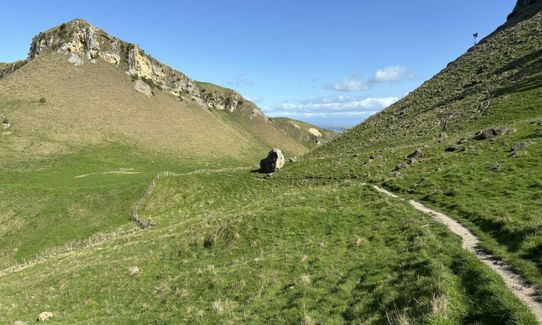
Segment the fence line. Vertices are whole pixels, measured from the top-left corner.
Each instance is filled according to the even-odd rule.
[[[174,177],[187,176],[199,174],[204,174],[219,173],[231,171],[247,170],[254,167],[235,167],[231,168],[211,169],[199,169],[194,171],[183,173],[178,173],[167,171],[162,171],[157,173],[151,180],[142,196],[137,200],[132,209],[130,219],[134,222],[141,228],[147,228],[153,226],[153,225],[149,219],[144,218],[139,215],[140,210],[142,209],[146,201],[156,186],[158,181],[161,177]]]

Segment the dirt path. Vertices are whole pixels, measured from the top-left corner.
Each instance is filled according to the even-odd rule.
[[[496,258],[492,255],[478,248],[480,240],[467,229],[458,222],[446,215],[428,208],[422,204],[413,200],[409,200],[410,205],[416,209],[430,216],[436,221],[447,226],[449,230],[461,237],[463,242],[463,248],[475,254],[482,262],[488,266],[495,272],[500,275],[508,287],[531,311],[535,316],[538,322],[542,325],[542,304],[537,299],[537,295],[535,289],[526,283],[522,277],[513,271],[511,267]],[[404,200],[397,195],[377,186],[373,186],[375,190],[397,199]]]

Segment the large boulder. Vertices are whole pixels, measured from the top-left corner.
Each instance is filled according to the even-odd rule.
[[[265,173],[272,173],[277,171],[283,167],[285,163],[285,159],[280,149],[271,149],[266,158],[262,159],[260,162],[260,172]]]

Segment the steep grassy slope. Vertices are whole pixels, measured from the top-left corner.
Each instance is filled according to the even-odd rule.
[[[483,246],[519,269],[542,292],[542,226],[540,222],[542,189],[540,185],[542,178],[542,52],[542,12],[538,13],[527,20],[519,21],[512,20],[426,83],[396,104],[330,143],[316,150],[299,163],[283,173],[281,177],[304,177],[333,179],[358,178],[384,184],[388,189],[409,195],[446,212],[458,219],[483,239]],[[474,140],[475,132],[487,128],[507,129],[505,134],[488,140]]]
[[[101,61],[79,67],[73,67],[59,54],[52,53],[33,60],[12,74],[0,81],[0,96],[4,101],[37,102],[43,97],[47,102],[37,106],[22,105],[17,109],[3,106],[2,113],[7,115],[13,125],[12,132],[17,133],[3,138],[8,141],[16,136],[17,141],[34,141],[35,146],[45,145],[36,140],[43,139],[45,143],[55,143],[59,145],[79,145],[117,141],[123,141],[157,151],[182,153],[192,157],[240,157],[248,154],[254,159],[265,154],[270,142],[286,151],[295,154],[303,152],[304,148],[272,126],[261,126],[262,132],[268,135],[270,141],[262,141],[247,130],[233,127],[216,116],[217,112],[205,109],[196,103],[188,101],[180,102],[170,95],[157,91],[154,97],[149,98],[133,90],[133,82],[115,66]],[[21,147],[14,146],[15,151]]]
[[[317,146],[329,141],[338,135],[333,131],[320,128],[305,122],[300,121],[282,117],[280,118],[272,118],[273,121],[283,130],[292,137],[303,143],[303,144],[309,148],[314,148]]]

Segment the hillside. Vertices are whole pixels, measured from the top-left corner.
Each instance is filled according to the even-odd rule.
[[[538,324],[541,316],[518,298],[522,292],[542,293],[541,255],[542,175],[542,78],[542,11],[535,10],[541,1],[519,1],[507,23],[402,100],[358,126],[316,148],[271,176],[254,173],[237,158],[214,161],[187,159],[175,153],[148,151],[155,142],[133,136],[129,142],[104,141],[90,128],[82,129],[95,137],[93,145],[71,133],[72,139],[40,127],[37,112],[51,104],[39,102],[40,93],[53,90],[41,88],[32,101],[5,101],[9,112],[22,109],[35,120],[36,140],[24,142],[27,136],[17,136],[17,120],[3,132],[15,132],[8,149],[20,144],[19,157],[29,157],[27,149],[56,152],[44,158],[11,160],[0,166],[2,200],[0,210],[0,323],[31,322],[44,312],[51,312],[50,323],[125,323],[207,324],[230,323],[285,324]],[[482,241],[473,250],[492,253],[498,260],[481,261],[479,253],[465,250],[465,242],[433,215],[420,212],[407,202],[412,198],[459,221]],[[206,110],[227,126],[249,133],[250,110]],[[14,82],[10,92],[19,91],[18,74],[34,64],[50,68],[66,62],[63,53],[46,57],[37,57],[2,81]],[[524,287],[511,287],[493,270],[509,264],[514,277],[527,282]],[[227,97],[231,90],[196,82],[199,91]],[[158,92],[144,101],[169,101],[173,95]],[[117,69],[98,60],[96,65],[84,64],[85,69]],[[128,138],[131,134],[111,123],[107,127]],[[128,221],[134,210],[146,224]],[[123,80],[126,93],[134,87],[130,78]],[[65,124],[85,128],[84,123],[66,119]],[[78,142],[85,144],[85,151],[76,147]],[[278,120],[279,125],[296,121]]]
[[[358,179],[382,185],[389,190],[411,199],[417,199],[429,206],[453,216],[480,238],[482,247],[510,265],[541,292],[542,284],[542,241],[540,224],[542,187],[542,142],[542,16],[540,0],[519,8],[504,25],[405,98],[329,143],[315,150],[280,176],[286,178],[341,179]]]
[[[0,97],[5,104],[0,112],[11,121],[18,141],[33,142],[32,153],[43,151],[40,147],[47,147],[48,153],[61,152],[63,146],[103,143],[107,141],[120,141],[151,150],[179,153],[193,157],[220,157],[228,159],[250,155],[247,160],[263,156],[270,147],[279,147],[289,154],[298,155],[307,150],[304,146],[286,135],[253,104],[234,91],[213,86],[218,92],[210,91],[183,74],[157,61],[135,45],[119,40],[82,20],[77,19],[39,34],[33,39],[28,60],[17,63],[13,70],[11,65],[4,67],[0,84]],[[20,150],[20,144],[11,144],[14,150]],[[14,108],[13,102],[18,102],[18,109]],[[39,105],[41,109],[35,109],[34,104]],[[8,136],[8,141],[16,136]],[[41,98],[45,103],[38,103]]]
[[[288,156],[296,156],[307,151],[306,147],[282,131],[252,103],[244,99],[237,92],[212,85],[220,92],[210,92],[183,74],[153,59],[136,46],[117,39],[82,20],[74,20],[40,34],[33,39],[28,59],[2,65],[0,73],[0,174],[3,180],[0,189],[2,196],[0,219],[4,224],[0,229],[0,267],[32,257],[58,245],[75,240],[81,240],[99,232],[110,231],[130,222],[129,215],[133,203],[157,172],[163,170],[181,171],[222,166],[243,166],[256,164],[273,147],[280,147]],[[50,236],[39,236],[46,228]],[[98,177],[78,178],[88,174]]]
[[[335,131],[323,129],[305,122],[295,120],[288,118],[281,117],[279,118],[272,118],[276,125],[283,130],[293,138],[301,142],[307,147],[312,149],[329,141],[338,135]]]

